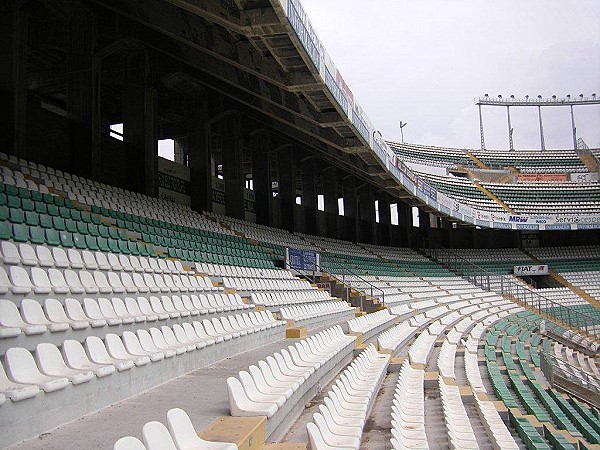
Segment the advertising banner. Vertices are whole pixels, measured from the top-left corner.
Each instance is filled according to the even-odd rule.
[[[553,173],[549,174],[539,173],[534,174],[517,174],[516,176],[518,182],[565,182],[569,180],[568,174],[559,174]]]
[[[541,275],[548,275],[549,271],[549,265],[519,265],[514,267],[514,275],[520,276]]]

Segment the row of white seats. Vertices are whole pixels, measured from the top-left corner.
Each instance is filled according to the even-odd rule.
[[[380,326],[391,324],[395,320],[395,316],[391,315],[388,309],[384,309],[379,311],[354,318],[348,321],[348,327],[350,332],[364,334]]]
[[[425,370],[413,369],[406,359],[402,365],[392,404],[392,412],[391,431],[392,435],[391,442],[393,450],[402,450],[412,448],[429,450],[429,445],[425,431],[424,384]]]
[[[554,348],[555,356],[558,358],[566,359],[569,364],[580,367],[583,370],[600,379],[600,370],[597,365],[596,360],[570,347],[558,343],[554,343]]]
[[[509,430],[499,414],[494,402],[487,400],[482,400],[475,394],[475,404],[482,423],[491,441],[495,443],[495,448],[506,450],[516,450],[520,448]]]
[[[152,421],[145,424],[142,429],[142,434],[143,442],[132,436],[127,436],[119,439],[113,447],[113,450],[238,450],[238,446],[233,443],[207,441],[199,437],[187,413],[178,407],[167,411],[167,426],[157,421]]]
[[[227,383],[230,411],[231,416],[258,416],[263,415],[270,419],[297,390],[301,388],[311,375],[317,371],[356,339],[352,336],[346,336],[338,325],[303,340],[276,353],[272,356],[258,362],[258,366],[250,366],[248,371],[240,371],[237,377],[228,377]]]
[[[294,291],[274,292],[252,292],[250,298],[255,305],[261,305],[271,307],[295,304],[312,303],[335,300],[327,291],[314,289],[312,290]]]
[[[103,377],[118,371],[122,371],[197,350],[226,341],[282,325],[266,313],[251,313],[238,316],[224,317],[218,319],[198,321],[157,328],[139,329],[134,333],[126,330],[121,337],[113,333],[106,334],[104,341],[95,336],[88,336],[85,340],[85,346],[75,340],[66,340],[61,344],[62,352],[55,344],[41,343],[36,347],[35,358],[28,349],[20,347],[10,347],[5,354],[6,373],[0,374],[0,392],[15,401],[19,401],[37,394],[41,391],[50,392],[64,388],[70,383],[75,385],[90,381],[95,377]]]
[[[331,450],[342,448],[358,450],[360,448],[363,429],[383,380],[387,372],[390,356],[379,354],[371,344],[343,371],[334,384],[335,389],[330,389],[319,408],[319,412],[313,414],[313,422],[307,424],[308,439],[312,450]]]
[[[200,263],[196,262],[195,266],[197,273],[205,273],[212,276],[231,277],[257,278],[274,279],[289,279],[294,277],[291,272],[286,270],[235,266],[207,263]]]
[[[44,334],[47,330],[53,333],[66,331],[70,329],[79,330],[98,327],[173,319],[215,313],[239,311],[252,309],[254,305],[245,305],[237,294],[193,295],[150,297],[126,297],[124,301],[120,298],[84,298],[82,302],[72,298],[66,298],[63,305],[58,299],[48,298],[42,303],[32,299],[22,299],[19,309],[13,301],[0,299],[0,338],[15,337],[22,333],[29,335]]]
[[[67,249],[60,247],[49,247],[42,245],[35,246],[25,243],[16,244],[10,241],[1,241],[0,246],[2,262],[6,265],[18,265],[78,269],[111,271],[118,272],[124,271],[131,272],[166,274],[193,274],[194,272],[183,267],[179,260],[175,260],[100,252],[101,251],[79,250],[71,248]]]
[[[456,450],[470,449],[475,450],[479,448],[476,438],[461,397],[459,385],[447,385],[440,375],[438,382],[444,415],[445,422],[448,433],[448,438],[451,449]]]
[[[274,279],[252,278],[230,277],[223,277],[223,286],[230,288],[234,288],[243,291],[272,291],[293,290],[297,291],[304,290],[310,290],[314,289],[307,280],[295,279]]]
[[[341,301],[333,301],[331,302],[325,302],[284,307],[280,309],[281,318],[285,320],[293,320],[297,321],[336,314],[343,312],[353,311],[355,309],[347,304],[349,303]]]
[[[31,267],[29,273],[23,266],[8,266],[8,273],[0,266],[0,294],[12,293],[16,295],[43,294],[93,294],[104,293],[108,294],[161,292],[168,293],[186,292],[223,291],[222,287],[214,286],[208,277],[186,275],[113,272],[94,271],[50,268]]]

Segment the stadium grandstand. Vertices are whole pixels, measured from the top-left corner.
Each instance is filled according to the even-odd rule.
[[[6,0],[0,4],[3,65],[0,82],[4,113],[0,128],[0,449],[214,450],[457,449],[599,449],[600,443],[600,218],[599,149],[502,151],[434,147],[385,141],[372,125],[331,60],[298,0]],[[158,141],[172,140],[174,161],[158,157]]]

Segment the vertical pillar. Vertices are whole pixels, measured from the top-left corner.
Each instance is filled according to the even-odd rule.
[[[570,105],[570,111],[572,128],[573,142],[573,149],[577,151],[577,135],[574,116],[573,105]]]
[[[331,168],[323,173],[324,205],[324,209],[326,216],[327,236],[331,238],[338,238],[338,229],[337,225],[339,213],[338,208],[338,189],[337,172],[335,168]]]
[[[511,124],[510,111],[510,106],[507,105],[507,112],[508,132],[509,144],[509,148],[511,151],[514,150],[513,135],[513,129]]]
[[[317,192],[316,187],[318,166],[314,157],[310,157],[303,160],[301,165],[302,175],[302,205],[304,210],[305,224],[305,232],[309,234],[316,235],[317,233]]]
[[[368,184],[360,190],[359,203],[359,222],[360,232],[356,234],[360,237],[361,242],[368,243],[374,243],[375,219],[374,199],[370,183]]]
[[[430,214],[422,209],[423,208],[419,207],[419,228],[423,229],[427,229],[431,227]]]
[[[158,172],[157,163],[158,146],[157,133],[158,111],[157,94],[155,90],[148,87],[149,81],[148,57],[144,52],[127,56],[125,66],[125,79],[123,99],[123,129],[126,158],[127,187],[131,190],[153,196],[157,196],[157,185],[156,180]]]
[[[538,105],[538,109],[539,127],[540,132],[541,150],[544,151],[545,149],[545,142],[543,129],[542,116],[541,107],[542,106]]]
[[[244,194],[245,181],[243,170],[243,138],[241,132],[241,122],[239,114],[234,114],[225,117],[219,122],[222,140],[222,155],[223,173],[225,188],[226,210],[226,215],[240,219],[245,219]]]
[[[281,206],[281,218],[282,227],[290,232],[294,232],[295,216],[296,182],[295,171],[295,165],[293,155],[293,145],[285,144],[278,149],[278,168],[279,176],[278,181]]]
[[[0,146],[4,152],[20,157],[26,157],[25,149],[26,141],[26,85],[27,23],[26,12],[18,6],[21,2],[15,0],[6,0],[0,3],[0,32],[6,41],[0,46],[0,58],[2,62],[0,66],[0,101],[5,112],[0,123]]]
[[[97,38],[97,25],[94,17],[86,15],[81,15],[71,19],[69,26],[67,64],[68,73],[67,102],[67,108],[70,125],[70,150],[71,172],[89,178],[94,178],[100,165],[99,144],[100,120],[99,101],[100,79],[100,60],[93,56]],[[128,174],[140,172],[127,171]],[[141,111],[135,111],[139,115]]]
[[[357,202],[355,194],[355,181],[353,177],[347,177],[344,182],[343,191],[344,217],[344,230],[343,239],[354,242],[357,240],[356,228],[357,218]]]
[[[481,104],[478,104],[479,116],[480,130],[481,150],[485,150],[485,144],[484,131],[483,118],[482,113]]]
[[[378,204],[379,219],[378,230],[379,228],[377,243],[380,245],[390,245],[391,214],[390,209],[390,201],[389,197],[386,193],[382,193],[377,196]]]
[[[270,167],[270,163],[269,142],[268,137],[264,132],[260,132],[252,137],[252,175],[255,198],[255,204],[256,220],[260,225],[272,226],[272,215],[273,211],[272,204],[272,179]]]
[[[212,180],[214,172],[209,141],[209,125],[207,124],[208,112],[208,103],[207,98],[195,97],[187,100],[186,107],[187,146],[188,164],[190,169],[190,187],[191,203],[192,209],[197,212],[206,211],[212,211]]]

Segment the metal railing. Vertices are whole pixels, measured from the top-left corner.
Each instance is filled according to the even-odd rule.
[[[353,287],[346,284],[346,275],[353,276],[357,278],[368,285],[370,289],[370,294],[371,298],[374,298],[373,292],[378,290],[381,294],[381,302],[384,307],[385,305],[385,291],[364,278],[360,275],[347,268],[341,268],[342,273],[332,273],[328,270],[325,270],[320,264],[314,263],[312,271],[305,271],[294,269],[295,271],[304,274],[306,277],[306,273],[312,274],[313,282],[317,283],[316,277],[318,273],[326,273],[331,277],[346,286],[346,289],[348,301],[350,300],[350,289]],[[363,306],[361,299],[361,309],[364,309]]]
[[[570,385],[568,390],[576,390],[588,400],[593,399],[597,400],[600,396],[600,387],[599,380],[593,375],[588,373],[582,369],[552,355],[547,353],[540,353],[540,367],[547,381],[553,386],[557,386],[565,388],[563,380],[566,380]],[[578,389],[574,389],[574,385],[581,388],[582,392]]]
[[[491,273],[486,269],[464,258],[451,250],[434,243],[427,243],[423,250],[426,255],[477,286],[487,291],[493,291],[511,300],[525,303],[540,313],[546,314],[570,327],[576,328],[597,339],[600,335],[600,325],[595,318],[586,314],[556,302],[535,291],[527,286],[517,282],[515,278],[510,275],[500,275]]]

